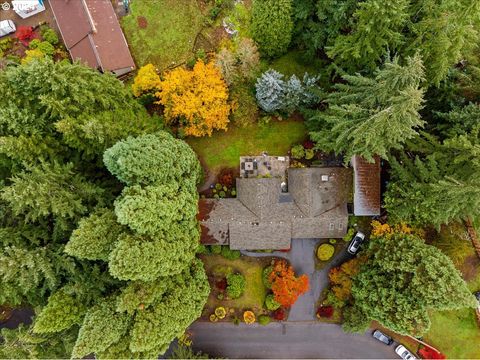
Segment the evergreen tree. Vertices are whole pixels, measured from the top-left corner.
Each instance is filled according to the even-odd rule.
[[[284,103],[285,93],[285,87],[284,76],[278,72],[272,69],[270,69],[263,73],[261,77],[257,79],[256,86],[256,98],[259,105],[264,111],[269,112],[274,112],[279,110],[283,107]]]
[[[87,217],[82,218],[79,222],[77,228],[73,231],[69,241],[65,247],[65,252],[70,255],[80,259],[97,260],[102,260],[107,261],[110,254],[119,236],[124,230],[122,226],[117,222],[116,214],[111,210],[104,207],[93,212]]]
[[[349,160],[352,155],[360,155],[372,162],[374,155],[379,155],[384,158],[388,158],[391,149],[401,149],[405,141],[417,136],[417,128],[422,127],[424,123],[420,116],[419,111],[423,102],[423,91],[420,87],[424,74],[422,63],[419,56],[413,58],[409,58],[405,66],[401,66],[397,60],[386,63],[383,69],[377,71],[374,78],[369,78],[359,75],[351,76],[346,74],[343,78],[347,83],[334,85],[337,91],[328,96],[327,101],[329,108],[325,111],[314,111],[308,120],[310,135],[320,149],[345,154],[345,158]]]
[[[408,10],[409,0],[393,0],[386,2],[382,0],[369,0],[358,3],[358,7],[353,15],[355,20],[354,30],[350,33],[346,35],[341,34],[337,36],[333,45],[327,52],[330,57],[335,60],[336,64],[343,66],[346,69],[367,69],[374,70],[377,66],[379,60],[386,57],[390,51],[393,53],[401,46],[404,41],[403,29],[408,19]]]
[[[140,185],[149,185],[157,183],[168,183],[172,181],[179,182],[190,181],[196,185],[201,175],[201,168],[195,153],[185,142],[174,138],[169,134],[164,131],[159,133],[140,136],[136,138],[129,137],[125,140],[119,142],[104,152],[104,162],[107,169],[121,181],[129,185],[137,184]]]
[[[12,184],[2,189],[0,195],[1,199],[9,204],[15,215],[25,215],[27,221],[34,221],[42,217],[52,215],[56,217],[66,218],[71,218],[85,213],[88,209],[88,204],[95,202],[102,193],[102,189],[89,182],[82,176],[74,173],[73,164],[61,165],[55,162],[51,164],[43,162],[41,164],[30,166],[27,170],[19,173],[11,178]]]
[[[397,234],[385,235],[371,238],[367,248],[364,252],[365,261],[360,270],[359,274],[354,277],[352,289],[353,307],[345,313],[347,329],[360,330],[372,320],[378,321],[382,325],[400,334],[420,336],[429,330],[430,324],[428,312],[432,310],[452,310],[467,307],[476,307],[478,303],[469,290],[460,273],[454,266],[450,259],[435,247],[426,244],[415,235]]]
[[[292,14],[292,0],[254,0],[252,7],[252,34],[254,39],[258,44],[262,53],[268,57],[278,57],[286,52],[291,41],[293,27]]]

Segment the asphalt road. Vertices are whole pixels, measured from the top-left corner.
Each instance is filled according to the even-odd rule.
[[[394,350],[394,346],[387,346],[372,338],[370,334],[350,334],[344,333],[339,325],[314,322],[302,322],[272,323],[267,326],[241,324],[237,326],[230,323],[219,323],[211,324],[207,322],[196,322],[190,328],[194,349],[202,351],[212,356],[224,358],[256,358],[309,359],[313,358],[352,359],[399,359]]]

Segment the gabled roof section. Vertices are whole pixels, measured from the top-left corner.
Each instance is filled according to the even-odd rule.
[[[272,208],[277,208],[280,202],[281,186],[281,179],[277,178],[237,178],[236,182],[237,194],[238,200],[253,213],[260,218],[265,218],[270,216],[272,212]]]
[[[352,157],[352,165],[354,169],[354,214],[358,216],[375,216],[380,215],[381,201],[381,165],[379,156],[374,157],[375,163],[370,163],[358,155]]]
[[[73,60],[79,60],[92,68],[114,72],[118,77],[134,69],[135,65],[123,33],[110,0],[49,0],[51,7],[64,42]]]
[[[349,168],[332,167],[330,168],[290,168],[288,171],[288,182],[289,192],[291,193],[295,203],[306,217],[316,217],[348,201],[349,193],[352,181],[352,174]]]
[[[276,250],[289,249],[291,244],[291,225],[289,222],[277,221],[256,221],[252,222],[240,221],[230,223],[230,248],[236,250],[251,250],[272,249]]]

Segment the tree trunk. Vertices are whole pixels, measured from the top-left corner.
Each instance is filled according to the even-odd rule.
[[[478,238],[477,233],[473,225],[473,223],[470,217],[468,217],[464,222],[467,229],[468,234],[478,257],[480,258],[480,242]]]

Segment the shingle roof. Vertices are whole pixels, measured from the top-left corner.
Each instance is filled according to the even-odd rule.
[[[65,44],[73,59],[77,59],[95,69],[99,68],[104,71],[112,71],[119,76],[134,69],[135,65],[123,33],[110,0],[49,0],[55,18]]]
[[[288,171],[288,182],[289,190],[296,204],[305,216],[310,217],[315,217],[339,205],[347,202],[348,198],[348,192],[351,188],[352,178],[351,169],[338,167],[334,168],[330,167],[328,168],[290,168]]]
[[[347,229],[348,217],[346,204],[348,195],[348,190],[351,186],[351,170],[343,168],[305,168],[289,170],[289,182],[293,179],[293,191],[289,194],[282,194],[280,184],[280,179],[274,178],[249,178],[237,179],[237,199],[206,199],[200,200],[200,212],[198,218],[202,228],[202,244],[230,244],[231,249],[284,249],[289,247],[291,238],[316,238],[343,237]],[[322,181],[321,175],[329,177],[328,181]]]
[[[374,163],[370,163],[361,157],[359,156],[354,156],[351,161],[354,169],[354,214],[358,216],[373,216],[380,215],[381,201],[381,169],[380,158],[376,155]]]

